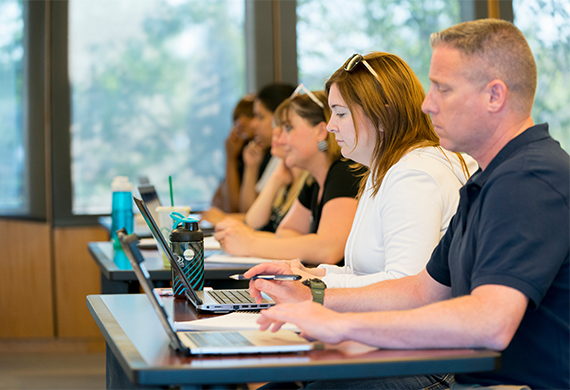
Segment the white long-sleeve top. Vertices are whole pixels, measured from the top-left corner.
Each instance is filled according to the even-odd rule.
[[[372,197],[371,178],[369,178],[359,203],[345,249],[345,267],[320,264],[327,272],[323,279],[328,287],[359,287],[389,279],[394,279],[419,273],[425,266],[433,250],[445,232],[452,217],[455,213],[459,203],[459,189],[468,179],[462,168],[457,154],[434,147],[427,147],[413,150],[405,155],[393,166],[388,170],[376,196]],[[471,174],[477,170],[477,163],[470,156],[462,155]]]

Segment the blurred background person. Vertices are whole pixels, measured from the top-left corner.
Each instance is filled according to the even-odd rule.
[[[284,120],[282,106],[279,106],[274,114],[274,125],[270,152],[272,156],[278,158],[278,164],[271,174],[264,187],[246,214],[238,213],[226,213],[213,207],[201,217],[214,225],[226,217],[230,217],[242,221],[253,229],[270,232],[275,232],[279,224],[299,194],[309,176],[308,172],[295,167],[291,168],[287,167],[284,161],[286,155],[283,144],[280,140]]]
[[[233,116],[233,127],[225,143],[226,159],[226,172],[225,176],[213,197],[211,205],[216,208],[226,213],[237,213],[239,210],[239,199],[244,167],[243,160],[243,150],[246,144],[252,140],[254,136],[254,129],[251,122],[254,116],[253,109],[254,99],[254,95],[247,95],[239,101],[234,109]]]
[[[253,256],[277,259],[299,259],[312,264],[336,264],[343,259],[344,248],[357,207],[356,198],[360,176],[365,172],[363,168],[351,168],[353,162],[341,158],[340,149],[332,134],[327,131],[326,126],[330,118],[330,111],[324,91],[311,92],[300,86],[307,94],[296,94],[284,102],[282,106],[285,131],[281,132],[280,140],[285,146],[285,163],[287,167],[304,169],[310,173],[311,179],[306,182],[298,197],[279,225],[275,234],[255,231],[241,222],[228,217],[216,225],[215,238],[220,241],[226,252],[240,256]]]
[[[271,159],[271,155],[270,151],[273,125],[272,121],[274,112],[281,102],[290,97],[295,89],[293,85],[275,83],[265,86],[258,93],[255,98],[253,106],[254,118],[251,124],[254,129],[254,139],[246,145],[243,152],[244,172],[240,192],[239,212],[246,213],[257,197],[271,173],[278,163],[278,159]]]
[[[286,153],[284,144],[281,139],[281,134],[285,127],[286,119],[282,103],[274,113],[274,125],[272,139],[271,152],[272,156],[277,157],[279,161],[261,192],[246,214],[244,220],[245,224],[257,230],[265,231],[274,233],[282,220],[298,196],[306,181],[310,176],[307,171],[296,167],[288,167],[285,162]]]

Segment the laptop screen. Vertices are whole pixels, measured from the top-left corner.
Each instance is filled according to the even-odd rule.
[[[184,286],[188,299],[196,305],[202,304],[202,300],[198,297],[190,286],[184,274],[171,249],[145,204],[145,202],[133,196],[133,199],[150,229],[151,233],[165,254],[178,277]]]
[[[156,211],[156,207],[161,206],[161,203],[156,190],[154,186],[150,184],[138,185],[138,190],[142,200],[144,201],[148,208],[148,209],[155,220],[158,220],[158,215]]]
[[[134,234],[128,236],[125,231],[118,231],[118,237],[125,253],[130,262],[140,284],[148,297],[164,328],[168,335],[171,342],[176,349],[181,351],[186,349],[179,339],[167,314],[161,299],[157,295],[147,270],[143,263],[144,259],[137,246],[138,240]]]

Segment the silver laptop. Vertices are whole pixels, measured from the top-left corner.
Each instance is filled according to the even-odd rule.
[[[238,310],[258,310],[269,307],[275,304],[273,300],[265,295],[263,301],[258,304],[250,295],[248,289],[220,290],[216,290],[194,291],[191,287],[180,266],[175,255],[166,241],[159,228],[146,206],[144,201],[133,196],[134,201],[144,218],[150,229],[151,233],[165,254],[169,261],[173,270],[183,284],[187,297],[197,310],[207,312],[225,313]]]
[[[129,260],[140,284],[143,288],[170,339],[170,345],[176,350],[186,355],[201,354],[226,354],[294,352],[311,350],[312,344],[292,331],[280,330],[274,333],[269,331],[234,331],[212,332],[205,331],[195,332],[176,332],[166,312],[161,299],[155,291],[147,269],[144,264],[144,260],[137,245],[138,240],[135,234],[128,235],[124,229],[117,232],[120,241],[125,253]]]

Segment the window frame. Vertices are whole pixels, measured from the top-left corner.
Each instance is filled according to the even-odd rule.
[[[24,22],[23,41],[24,55],[23,59],[22,108],[22,120],[23,144],[25,152],[24,175],[24,204],[20,208],[12,210],[4,209],[0,210],[1,218],[44,222],[49,219],[47,203],[46,178],[46,152],[45,103],[45,54],[46,42],[44,33],[45,29],[45,16],[46,4],[43,2],[23,1],[23,16]]]

